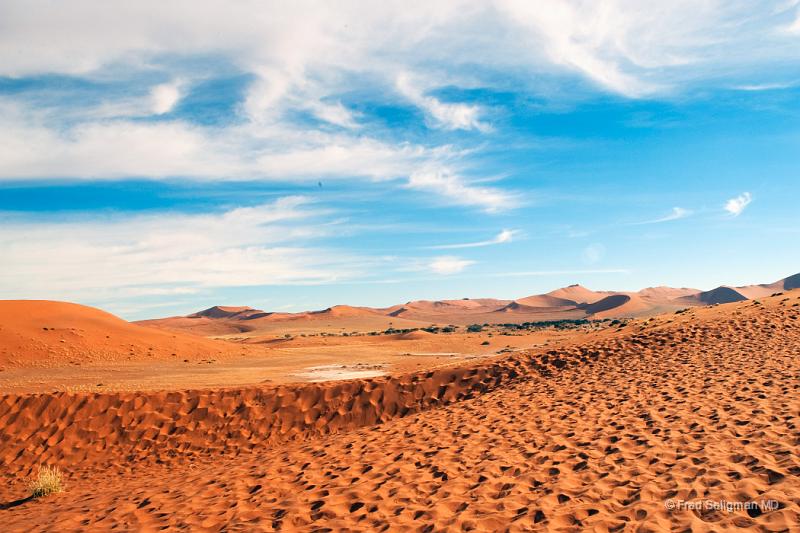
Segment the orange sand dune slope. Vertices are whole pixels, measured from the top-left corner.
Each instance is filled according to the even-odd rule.
[[[239,354],[244,348],[180,333],[171,333],[135,325],[98,309],[71,303],[33,300],[1,300],[0,305],[0,365],[14,367],[73,364],[135,360],[147,360],[151,358],[192,358],[214,356],[234,351]]]
[[[470,367],[337,383],[213,391],[95,394],[9,395],[0,398],[0,460],[8,482],[0,486],[0,502],[15,502],[3,515],[4,528],[14,531],[142,529],[332,531],[725,531],[743,528],[758,531],[793,531],[800,522],[800,357],[800,294],[792,293],[765,299],[690,310],[599,332],[584,343],[520,353]],[[25,493],[24,476],[42,462],[59,465],[67,472],[68,492],[39,501],[17,503]],[[706,501],[761,505],[756,508],[686,510],[681,505]]]

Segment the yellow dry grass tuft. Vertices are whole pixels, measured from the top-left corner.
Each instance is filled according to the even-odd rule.
[[[29,483],[29,489],[33,498],[38,498],[53,494],[63,492],[64,486],[61,473],[58,467],[41,466],[38,473],[38,476]]]

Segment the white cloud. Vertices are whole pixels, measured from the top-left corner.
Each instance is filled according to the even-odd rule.
[[[400,93],[425,112],[431,120],[434,126],[450,130],[479,130],[487,133],[491,128],[488,124],[479,120],[482,110],[479,106],[460,103],[445,103],[431,96],[425,95],[423,90],[414,84],[409,74],[403,73],[397,77],[396,85]]]
[[[364,258],[353,258],[309,243],[333,230],[318,222],[327,212],[315,207],[304,197],[285,197],[271,203],[213,214],[147,214],[54,220],[17,220],[5,218],[0,226],[0,247],[4,255],[3,282],[0,286],[0,298],[34,298],[88,300],[190,294],[207,288],[300,283],[310,284],[332,282],[363,274]]]
[[[686,218],[692,215],[692,211],[684,208],[678,207],[673,207],[670,213],[662,217],[655,219],[641,222],[633,223],[633,225],[639,225],[654,224],[672,221],[681,219]]]
[[[431,271],[437,274],[444,275],[450,275],[459,273],[469,266],[475,263],[475,261],[467,260],[452,256],[441,256],[433,259],[428,266]]]
[[[447,168],[430,168],[415,172],[410,176],[407,187],[413,189],[435,193],[445,197],[453,204],[479,207],[488,212],[495,212],[515,207],[518,203],[512,194],[494,188],[469,184],[463,178]]]
[[[752,201],[752,196],[750,192],[745,192],[737,196],[728,200],[724,205],[724,209],[734,217],[739,216]]]
[[[512,242],[514,235],[519,232],[516,230],[512,230],[504,229],[493,238],[486,240],[474,242],[444,245],[441,245],[429,247],[431,249],[457,249],[481,247]]]
[[[152,88],[150,93],[151,103],[151,109],[154,114],[161,115],[170,112],[180,100],[182,96],[182,83],[178,81],[156,85]]]

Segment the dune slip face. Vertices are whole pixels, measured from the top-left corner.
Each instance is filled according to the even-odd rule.
[[[514,354],[493,362],[392,377],[331,383],[236,389],[134,393],[5,395],[0,403],[0,457],[7,480],[1,495],[3,504],[24,497],[23,481],[40,462],[60,466],[67,474],[68,492],[0,511],[10,531],[179,529],[213,531],[536,531],[722,531],[726,530],[791,531],[800,521],[800,295],[793,292],[755,302],[741,302],[636,321],[617,331],[604,331],[586,343]],[[768,507],[753,509],[685,508],[690,502],[770,502]]]

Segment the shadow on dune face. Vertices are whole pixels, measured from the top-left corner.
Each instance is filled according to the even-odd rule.
[[[631,296],[624,294],[616,294],[604,298],[594,303],[589,304],[585,304],[584,309],[588,314],[595,314],[614,309],[623,305],[631,300]]]
[[[783,280],[783,290],[790,290],[800,288],[800,273],[788,277]]]

